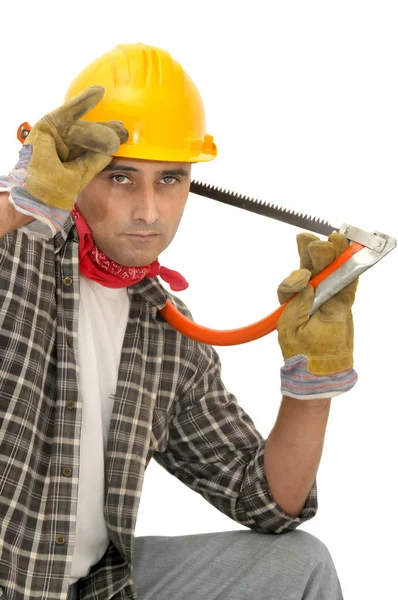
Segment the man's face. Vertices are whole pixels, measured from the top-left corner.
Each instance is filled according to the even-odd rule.
[[[174,238],[184,210],[189,192],[191,165],[186,163],[161,162],[115,157],[105,169],[93,178],[77,197],[77,203],[92,233],[96,246],[112,260],[126,266],[142,266],[152,263]]]

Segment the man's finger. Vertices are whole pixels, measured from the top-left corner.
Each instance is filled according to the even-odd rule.
[[[111,156],[96,152],[87,151],[72,162],[68,162],[64,167],[71,173],[75,172],[75,173],[82,177],[82,183],[85,185],[96,175],[100,173],[112,160]]]
[[[318,241],[312,242],[308,245],[308,251],[313,267],[313,275],[316,275],[322,271],[332,262],[333,262],[336,256],[334,247],[332,243],[328,241]]]
[[[64,141],[71,150],[81,149],[80,154],[87,150],[109,154],[114,154],[119,148],[122,141],[127,139],[128,134],[121,123],[112,122],[109,125],[84,121],[79,121],[70,127],[63,137]]]
[[[105,92],[104,86],[92,86],[84,90],[68,101],[64,104],[47,115],[47,119],[54,124],[57,129],[61,134],[68,130],[74,123],[91,110],[100,102]]]
[[[308,284],[311,277],[311,271],[304,269],[294,270],[287,278],[285,278],[279,286],[277,290],[278,298],[281,304],[287,301],[290,297],[304,289]]]
[[[298,234],[296,238],[297,242],[297,246],[300,259],[300,269],[307,269],[311,272],[313,267],[310,256],[308,252],[308,245],[315,241],[319,241],[319,238],[313,234],[308,232],[303,232]]]
[[[350,245],[349,241],[344,234],[338,232],[334,232],[329,236],[328,240],[333,244],[335,251],[335,256],[337,257],[341,255],[349,246]]]

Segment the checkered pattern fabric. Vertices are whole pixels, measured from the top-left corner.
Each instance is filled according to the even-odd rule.
[[[77,385],[77,347],[79,284],[78,236],[71,216],[53,239],[42,239],[17,230],[0,239],[0,587],[6,600],[49,599],[66,599],[74,543],[79,472],[79,446],[82,412]],[[272,499],[264,473],[263,456],[265,441],[234,396],[226,390],[221,379],[219,358],[213,347],[194,341],[178,333],[161,318],[159,312],[168,298],[189,318],[190,313],[182,302],[163,288],[157,279],[146,279],[128,288],[130,311],[121,357],[107,448],[104,513],[111,542],[104,556],[81,582],[81,600],[135,599],[133,540],[145,470],[151,458],[233,520],[256,531],[281,533],[295,528],[316,513],[316,485],[312,489],[302,513],[297,519],[287,515]]]

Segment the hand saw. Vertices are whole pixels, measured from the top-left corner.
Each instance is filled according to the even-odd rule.
[[[334,231],[342,232],[351,243],[348,249],[320,273],[314,277],[309,282],[315,290],[314,301],[310,312],[310,316],[326,301],[341,290],[380,260],[396,247],[397,243],[396,239],[377,231],[367,232],[344,222],[340,228],[332,227],[328,222],[269,204],[262,201],[192,180],[190,187],[190,192],[290,224],[305,230],[328,236]],[[252,341],[266,335],[275,329],[279,318],[291,298],[264,319],[245,327],[223,331],[206,328],[195,323],[180,313],[176,307],[168,300],[160,313],[165,320],[178,331],[197,341],[213,345],[236,345]],[[25,121],[18,129],[17,137],[22,144],[32,127]]]
[[[203,196],[293,225],[302,229],[328,236],[334,231],[342,232],[351,243],[348,249],[320,273],[314,277],[309,282],[315,290],[314,300],[310,313],[310,317],[325,302],[394,249],[397,243],[396,239],[377,231],[367,232],[346,223],[339,228],[333,227],[328,222],[271,205],[260,200],[247,197],[193,180],[189,191],[195,194]],[[238,329],[221,331],[207,328],[198,325],[185,317],[168,301],[165,307],[160,312],[165,320],[180,332],[198,341],[213,345],[235,345],[251,341],[266,335],[275,329],[287,302],[265,318],[251,325]]]

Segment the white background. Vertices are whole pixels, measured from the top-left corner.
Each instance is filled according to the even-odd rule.
[[[49,110],[60,105],[69,82],[92,60],[120,43],[142,42],[166,48],[186,69],[200,89],[206,107],[208,132],[214,135],[220,153],[216,161],[196,167],[196,178],[329,220],[338,228],[344,221],[368,230],[377,230],[397,237],[398,91],[397,83],[398,31],[397,4],[393,1],[340,1],[220,2],[135,1],[46,3],[2,2],[0,39],[1,81],[1,129],[0,170],[5,174],[16,161],[19,144],[14,137],[18,125],[26,120],[32,124]],[[320,508],[317,517],[301,527],[322,539],[328,545],[339,573],[346,600],[396,598],[396,547],[398,532],[396,512],[397,404],[397,304],[395,296],[397,278],[398,250],[362,276],[355,306],[356,339],[355,364],[360,380],[352,392],[334,400],[318,479]],[[277,307],[276,286],[297,264],[295,239],[298,229],[192,195],[173,245],[162,256],[162,264],[183,272],[191,287],[180,294],[199,324],[221,329],[237,328],[260,319]],[[152,462],[147,472],[136,534],[179,535],[241,528]],[[279,404],[280,353],[275,333],[249,344],[219,349],[225,382],[266,438],[275,420]]]

